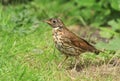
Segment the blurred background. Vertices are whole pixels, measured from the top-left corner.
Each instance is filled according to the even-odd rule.
[[[64,57],[61,55],[59,51],[58,52],[54,46],[54,44],[52,38],[52,28],[42,21],[53,17],[57,17],[63,20],[63,21],[68,28],[79,36],[85,39],[99,49],[104,50],[107,52],[105,53],[100,54],[102,55],[96,56],[93,54],[83,55],[82,58],[87,62],[82,62],[82,64],[86,66],[90,61],[91,65],[95,64],[99,65],[103,63],[109,63],[114,61],[118,63],[118,62],[120,55],[120,0],[0,0],[0,76],[1,74],[0,79],[2,81],[69,81],[72,79],[66,75],[70,74],[63,70],[58,72],[56,68],[59,63]],[[103,80],[104,81],[114,81],[112,80],[118,81],[119,77],[114,77],[109,73],[108,72],[108,77],[102,76],[98,73],[95,74],[98,74],[98,78],[96,79],[95,80],[93,75],[88,75],[84,74],[79,77],[76,81],[82,80],[84,81],[88,81],[88,79],[91,79],[91,81]],[[87,72],[92,74],[89,70]],[[116,72],[116,75],[118,76],[118,72]],[[72,60],[74,59],[69,59]]]

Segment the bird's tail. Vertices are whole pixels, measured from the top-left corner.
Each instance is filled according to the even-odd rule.
[[[96,48],[94,52],[97,56],[100,52],[103,53],[105,52],[97,49]]]
[[[101,51],[96,49],[94,52],[97,56],[100,52]]]

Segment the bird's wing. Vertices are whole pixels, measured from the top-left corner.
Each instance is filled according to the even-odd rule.
[[[81,38],[80,38],[73,33],[67,30],[69,32],[65,32],[65,38],[68,38],[72,45],[74,45],[76,47],[80,48],[85,51],[95,52],[95,53],[99,52],[96,48],[83,39]]]

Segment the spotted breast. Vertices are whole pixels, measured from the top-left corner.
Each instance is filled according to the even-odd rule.
[[[54,28],[53,31],[53,37],[55,44],[55,45],[58,50],[64,54],[66,54],[70,56],[72,56],[79,55],[81,51],[80,48],[74,47],[76,46],[71,45],[71,41],[68,39],[64,37],[65,31],[64,33],[64,29],[57,27],[58,28]]]

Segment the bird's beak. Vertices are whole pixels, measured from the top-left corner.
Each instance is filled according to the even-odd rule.
[[[48,20],[45,20],[43,21],[49,24],[50,24],[52,23]]]

